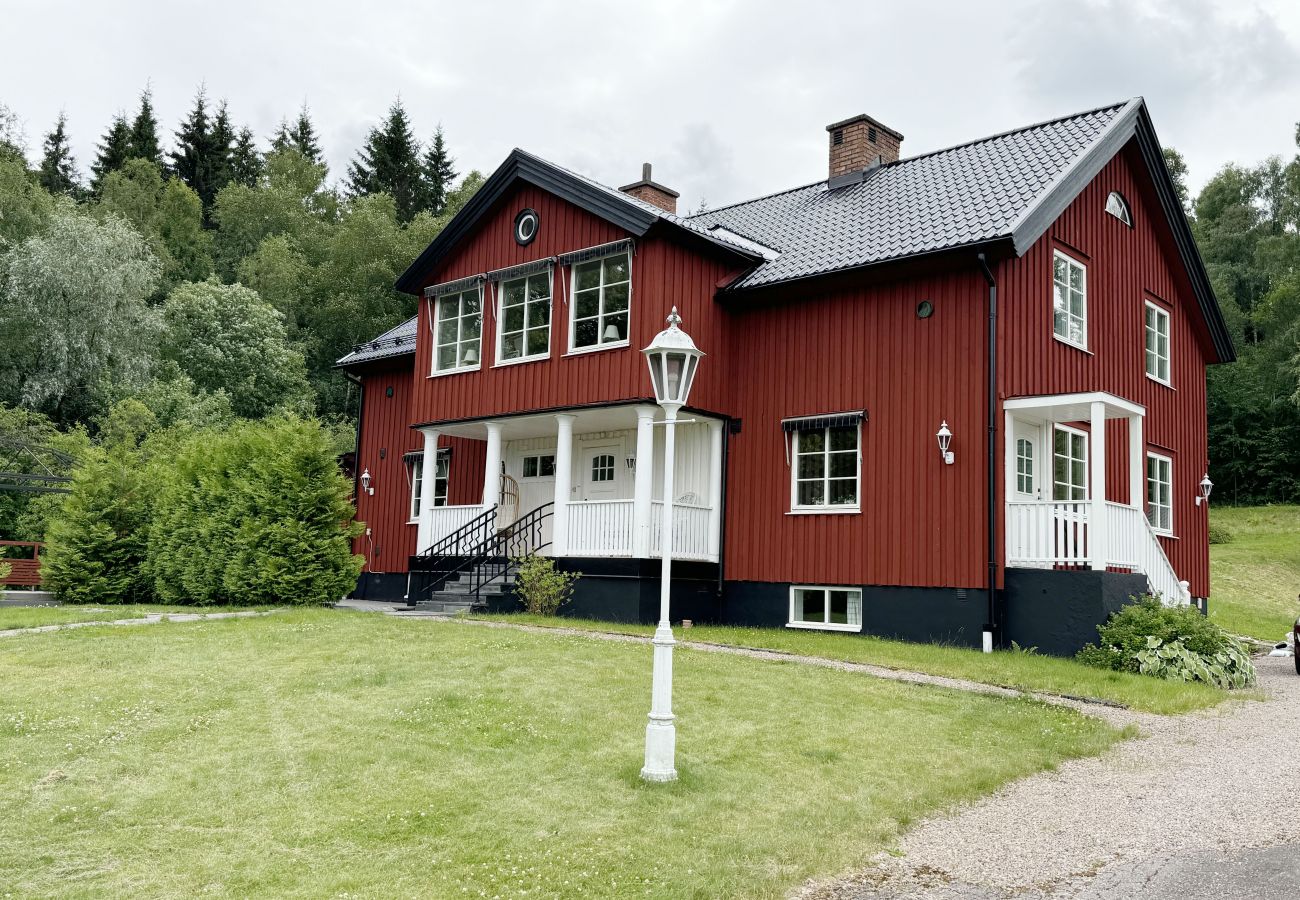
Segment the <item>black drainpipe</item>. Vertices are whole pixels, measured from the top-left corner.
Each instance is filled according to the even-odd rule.
[[[977,258],[989,288],[989,301],[987,347],[988,364],[987,375],[987,543],[988,572],[987,577],[988,615],[985,630],[991,633],[993,642],[998,643],[1001,636],[998,631],[996,602],[997,556],[996,524],[997,518],[997,337],[997,289],[996,280],[984,253],[978,253]]]
[[[358,394],[357,411],[357,419],[354,446],[353,500],[355,509],[355,505],[359,498],[360,454],[361,433],[364,398],[364,387],[362,379],[350,372],[344,371],[344,375],[350,382],[356,386]],[[364,599],[368,593],[369,579],[367,578],[361,581],[360,599]],[[367,567],[369,564],[370,555],[367,551]],[[367,547],[370,540],[367,536]]]

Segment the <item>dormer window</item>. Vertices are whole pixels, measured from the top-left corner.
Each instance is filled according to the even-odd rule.
[[[1105,208],[1106,212],[1118,219],[1126,225],[1132,228],[1133,224],[1131,212],[1128,203],[1121,193],[1112,190],[1107,199]]]

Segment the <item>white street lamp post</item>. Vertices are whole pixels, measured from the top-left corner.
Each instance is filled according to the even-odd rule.
[[[647,359],[657,402],[664,410],[665,441],[661,538],[661,589],[659,621],[652,641],[653,650],[652,701],[646,733],[645,762],[640,776],[647,781],[664,782],[675,780],[675,717],[672,711],[672,651],[675,644],[670,623],[671,572],[673,547],[673,504],[675,456],[675,429],[677,413],[686,402],[702,353],[687,334],[679,329],[680,317],[675,306],[667,319],[669,327],[659,333],[643,351]]]

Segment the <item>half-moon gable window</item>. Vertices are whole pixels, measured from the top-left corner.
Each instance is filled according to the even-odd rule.
[[[1129,206],[1122,194],[1117,191],[1112,191],[1107,198],[1105,209],[1107,213],[1111,214],[1129,227],[1133,227],[1133,222]]]

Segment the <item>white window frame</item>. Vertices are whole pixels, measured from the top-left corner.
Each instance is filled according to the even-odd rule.
[[[849,504],[799,504],[799,445],[803,434],[808,432],[798,430],[792,431],[790,441],[790,512],[797,514],[847,514],[860,513],[862,500],[862,429],[860,421],[855,427],[856,439],[855,466],[856,502]],[[827,426],[820,429],[812,429],[808,431],[819,431],[824,435],[825,445],[822,453],[824,460],[822,480],[826,485],[825,497],[829,498],[829,459],[830,451],[829,432],[833,426]]]
[[[611,450],[605,453],[603,448],[596,448],[600,451],[590,457],[591,467],[586,474],[591,484],[614,484],[618,478],[618,455]],[[597,468],[598,462],[607,458],[609,461],[608,466],[601,465]],[[609,477],[597,477],[598,470],[602,475],[607,471]]]
[[[496,287],[497,298],[496,309],[495,366],[512,365],[548,359],[551,354],[554,319],[554,274],[552,269],[499,282]],[[547,293],[546,297],[547,315],[546,334],[547,338],[546,349],[533,354],[524,353],[520,356],[506,359],[504,355],[504,344],[507,332],[505,328],[506,286],[519,281],[524,282],[525,297],[523,307],[524,320],[522,329],[508,334],[520,334],[523,348],[526,352],[528,332],[537,328],[530,329],[528,325],[528,314],[531,305],[527,293],[529,280],[545,276],[547,280]]]
[[[802,585],[791,585],[789,593],[788,618],[786,627],[813,630],[860,632],[862,628],[862,612],[863,592],[861,588],[836,585]],[[798,594],[805,591],[823,591],[823,621],[819,623],[806,620],[797,620],[795,616]],[[829,622],[831,606],[829,595],[831,591],[841,591],[850,594],[846,615],[848,622],[840,623]]]
[[[1087,351],[1088,347],[1088,302],[1087,265],[1059,250],[1054,250],[1051,275],[1052,288],[1051,292],[1052,332],[1055,339],[1070,346]],[[1069,267],[1076,267],[1081,271],[1082,292],[1082,314],[1078,316],[1082,340],[1074,341],[1068,334],[1062,335],[1056,329],[1057,296],[1056,265],[1057,260],[1063,260],[1067,266],[1067,280],[1064,287],[1067,292],[1067,304],[1065,311],[1067,322],[1075,317],[1069,310],[1068,302],[1069,282]]]
[[[1016,437],[1016,492],[1022,494],[1035,494],[1037,473],[1035,469],[1035,448],[1034,441],[1024,437]],[[1027,456],[1023,451],[1023,447],[1028,447],[1028,452]],[[1027,483],[1028,487],[1023,486]]]
[[[1155,533],[1172,537],[1174,533],[1173,476],[1173,458],[1164,454],[1148,451],[1146,455],[1146,512],[1148,521]],[[1163,485],[1167,491],[1168,502],[1164,504],[1152,501],[1152,485]],[[1168,526],[1155,522],[1153,514],[1157,508],[1167,511]],[[1160,481],[1159,476],[1159,469],[1162,464],[1166,469],[1168,481]],[[1154,461],[1157,465],[1157,477],[1153,482],[1151,466]]]
[[[530,452],[523,454],[520,460],[520,479],[528,481],[541,480],[554,480],[556,450],[542,451]],[[546,457],[551,458],[552,472],[549,476],[541,474],[541,460]],[[537,474],[530,476],[525,473],[528,459],[537,459]]]
[[[567,354],[577,354],[629,347],[630,343],[633,275],[632,271],[633,259],[631,251],[627,249],[569,265],[568,323]],[[576,346],[578,320],[576,315],[578,306],[576,277],[578,266],[600,261],[601,281],[598,294],[597,331],[597,341],[594,345]],[[604,264],[607,260],[622,255],[627,259],[628,306],[627,310],[605,313],[605,295]],[[606,317],[616,315],[622,313],[626,316],[625,337],[618,341],[605,341],[603,337]],[[614,286],[623,282],[613,282]],[[592,318],[584,317],[583,321]]]
[[[478,370],[482,367],[484,339],[483,290],[482,284],[470,289],[441,295],[432,298],[433,344],[431,363],[431,377]],[[457,366],[442,369],[438,367],[439,348],[448,345],[439,343],[439,333],[441,322],[442,300],[453,296],[458,297],[457,336],[455,345],[457,349]],[[463,297],[472,293],[477,293],[479,326],[478,345],[478,360],[470,365],[462,362],[463,347],[467,342],[462,336],[463,324],[468,317],[464,314]]]
[[[1171,386],[1172,365],[1171,328],[1171,316],[1168,309],[1147,299],[1144,303],[1143,322],[1144,346],[1144,367],[1147,377],[1166,386]],[[1163,335],[1165,353],[1162,358],[1159,353],[1159,339]],[[1157,327],[1153,329],[1151,321],[1152,312],[1157,316]],[[1164,378],[1159,374],[1160,364],[1163,360],[1165,370]],[[1165,328],[1162,335],[1159,329],[1159,324],[1162,320]],[[1156,349],[1152,348],[1153,335],[1156,341]],[[1152,371],[1152,361],[1156,363],[1156,372]]]
[[[423,499],[423,454],[409,458],[406,462],[408,482],[410,487],[410,496],[408,508],[408,524],[417,524]],[[435,465],[435,478],[433,500],[433,507],[446,506],[448,497],[450,456],[449,447],[437,450],[438,455]]]
[[[1052,435],[1051,452],[1051,495],[1053,503],[1072,503],[1085,502],[1091,498],[1090,469],[1091,437],[1087,432],[1054,422]],[[1063,484],[1056,479],[1056,463],[1058,454],[1056,450],[1056,432],[1060,432],[1083,438],[1083,455],[1081,460],[1083,467],[1083,496],[1079,498],[1058,498],[1057,493],[1057,486]],[[1071,488],[1080,487],[1072,481],[1064,483]],[[1075,462],[1075,457],[1067,454],[1067,462]]]

